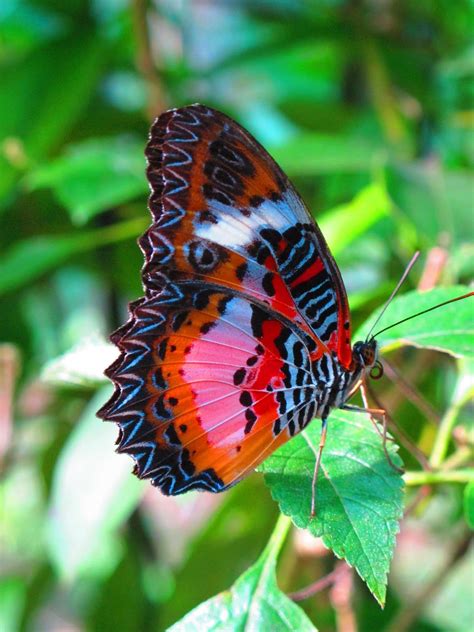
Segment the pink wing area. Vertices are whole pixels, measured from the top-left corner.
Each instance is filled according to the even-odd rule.
[[[120,425],[119,450],[134,456],[137,476],[150,479],[166,494],[178,494],[193,489],[221,491],[234,484],[253,469],[280,445],[307,425],[315,414],[318,398],[311,367],[311,358],[315,344],[312,338],[262,305],[225,291],[204,289],[198,284],[185,283],[174,286],[174,294],[159,293],[134,305],[132,320],[115,336],[122,355],[107,371],[116,384],[115,394],[98,414]]]

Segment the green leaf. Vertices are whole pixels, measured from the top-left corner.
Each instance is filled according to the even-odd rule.
[[[289,175],[310,175],[346,172],[345,173],[369,171],[385,160],[385,152],[382,148],[358,138],[345,137],[337,135],[312,134],[300,135],[282,144],[272,147],[268,150],[274,158]]]
[[[65,38],[34,49],[19,62],[5,64],[1,67],[2,77],[0,84],[0,101],[2,105],[2,116],[0,120],[0,139],[5,140],[0,156],[0,200],[5,200],[9,189],[29,162],[40,160],[59,144],[87,105],[100,75],[104,50],[103,42],[88,30],[84,29]],[[5,207],[0,203],[0,210]]]
[[[331,249],[331,253],[335,256],[349,244],[363,234],[372,226],[383,217],[388,216],[391,207],[391,203],[386,191],[382,185],[373,183],[364,188],[348,203],[332,209],[324,214],[319,222],[320,227]]]
[[[367,417],[360,413],[350,413],[337,410],[328,419],[328,434],[317,484],[317,516],[312,520],[310,515],[313,471],[320,438],[320,427],[317,421],[274,453],[260,468],[265,474],[265,480],[284,515],[290,516],[296,526],[307,529],[315,536],[321,536],[325,545],[355,568],[381,605],[385,602],[387,575],[395,544],[395,538],[403,508],[403,479],[390,465],[383,451],[382,440]],[[400,465],[401,461],[394,445],[387,445],[394,464]]]
[[[147,223],[146,218],[139,218],[98,230],[78,234],[59,236],[38,236],[18,242],[0,260],[0,295],[19,288],[37,279],[47,272],[55,268],[73,256],[106,244],[117,242],[134,237],[144,230]]]
[[[108,572],[120,556],[120,546],[117,536],[117,529],[135,508],[143,490],[143,484],[131,475],[131,459],[116,454],[113,447],[118,433],[115,424],[102,422],[94,415],[110,394],[110,387],[99,390],[88,405],[62,451],[55,468],[47,532],[48,544],[54,564],[62,576],[71,579],[83,574],[98,575]]]
[[[436,243],[440,234],[447,233],[457,242],[470,242],[472,233],[472,207],[466,200],[471,200],[473,191],[472,174],[467,170],[460,169],[454,170],[445,170],[439,165],[430,161],[419,163],[400,165],[388,170],[388,186],[390,194],[395,203],[411,220],[415,224],[419,235],[426,235],[432,243]]]
[[[474,325],[473,298],[469,297],[465,300],[441,307],[435,312],[428,313],[393,327],[387,331],[380,334],[377,338],[381,349],[389,350],[406,345],[437,350],[456,356],[474,357]],[[374,333],[396,322],[423,310],[448,300],[466,294],[471,290],[467,287],[459,285],[447,288],[437,288],[427,292],[413,291],[395,298],[376,327]],[[372,324],[378,316],[381,310],[377,310],[373,315],[357,332],[354,339],[365,340]]]
[[[125,137],[90,140],[71,147],[64,156],[45,165],[32,172],[27,181],[31,188],[51,187],[59,200],[69,210],[73,223],[83,224],[100,212],[128,201],[138,196],[146,193],[145,163],[143,142]]]
[[[166,628],[213,594],[232,583],[234,579],[252,564],[264,547],[274,527],[279,513],[277,507],[268,493],[261,476],[250,476],[223,496],[222,503],[203,528],[187,547],[187,558],[174,575],[174,598],[161,605],[159,616],[161,627]],[[213,572],[208,574],[205,582],[196,582],[195,578],[199,576],[203,568],[212,568]],[[252,498],[252,511],[249,513],[249,498]]]
[[[25,602],[26,590],[25,582],[20,576],[16,576],[10,572],[10,576],[7,576],[0,579],[0,602],[3,606],[0,610],[0,629],[4,632],[14,632],[20,629],[19,624],[21,620],[21,611]]]
[[[469,482],[464,489],[464,512],[467,524],[472,529],[474,529],[474,481]]]
[[[90,388],[109,382],[104,374],[105,369],[117,358],[117,348],[97,335],[92,335],[86,339],[80,341],[72,349],[48,362],[43,369],[41,376],[42,381],[57,386],[70,386]]]
[[[168,632],[185,632],[189,630],[209,630],[225,632],[236,632],[248,630],[262,630],[315,632],[315,628],[302,610],[280,591],[277,585],[275,575],[276,559],[289,527],[289,522],[285,517],[281,516],[267,546],[258,561],[236,581],[230,590],[221,593],[205,602],[193,610],[180,621],[170,628]]]
[[[145,620],[144,613],[149,605],[143,583],[143,575],[141,566],[142,558],[139,550],[132,538],[127,541],[127,547],[124,551],[124,556],[111,576],[101,585],[93,602],[92,610],[86,614],[87,622],[86,629],[104,632],[120,631],[124,632],[143,629]]]

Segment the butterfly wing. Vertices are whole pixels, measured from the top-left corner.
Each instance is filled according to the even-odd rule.
[[[149,478],[167,494],[177,494],[192,489],[220,491],[234,484],[307,424],[327,400],[328,392],[315,376],[314,367],[333,353],[342,366],[348,367],[351,361],[349,318],[346,296],[340,275],[321,234],[290,182],[263,148],[249,134],[229,118],[209,108],[197,105],[164,113],[153,125],[147,150],[152,225],[139,241],[146,258],[142,274],[146,297],[130,305],[130,320],[111,336],[122,354],[106,372],[116,385],[115,394],[97,414],[120,425],[119,449],[134,456],[137,476]]]
[[[219,492],[234,484],[260,463],[276,448],[305,427],[314,416],[318,399],[312,374],[310,357],[316,343],[308,336],[264,306],[232,293],[204,288],[200,284],[184,283],[176,285],[176,295],[159,293],[134,305],[132,320],[118,333],[117,343],[123,354],[106,372],[116,383],[116,394],[98,414],[104,418],[118,423],[120,427],[119,450],[131,454],[137,463],[135,471],[140,477],[149,478],[166,494],[178,494],[193,489]]]
[[[153,125],[146,153],[149,162],[148,175],[152,191],[149,205],[155,222],[139,242],[147,259],[143,272],[144,283],[148,292],[160,291],[172,279],[198,279],[242,291],[261,300],[320,339],[330,351],[335,351],[341,364],[348,369],[352,359],[350,343],[350,319],[346,293],[336,264],[319,229],[288,179],[262,146],[244,129],[225,115],[202,105],[195,105],[165,113]]]

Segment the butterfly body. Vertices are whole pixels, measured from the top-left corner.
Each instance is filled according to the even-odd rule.
[[[278,447],[305,428],[315,416],[325,420],[332,408],[342,406],[358,385],[362,373],[376,364],[376,342],[357,343],[351,349],[349,309],[342,279],[322,235],[297,193],[273,160],[249,134],[228,117],[204,106],[196,105],[164,113],[153,125],[147,150],[152,225],[139,242],[146,258],[142,274],[145,296],[130,305],[130,320],[111,336],[122,354],[106,373],[115,383],[116,391],[98,415],[120,424],[119,450],[133,455],[136,475],[150,479],[166,494],[178,494],[193,489],[221,492],[243,478]]]

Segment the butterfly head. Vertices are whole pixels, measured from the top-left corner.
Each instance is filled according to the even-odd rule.
[[[373,379],[379,379],[383,374],[383,369],[382,365],[378,359],[378,347],[376,339],[372,337],[364,341],[356,342],[353,347],[353,359],[356,366],[360,367],[361,371],[368,372]]]

